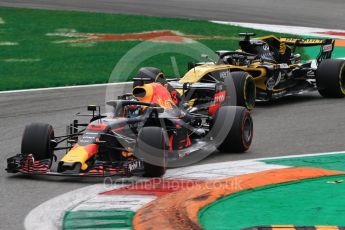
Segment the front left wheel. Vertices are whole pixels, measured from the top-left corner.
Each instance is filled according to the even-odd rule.
[[[35,160],[50,159],[53,155],[54,148],[51,141],[54,140],[54,131],[52,126],[48,124],[42,123],[33,123],[26,126],[23,134],[21,148],[21,152],[24,154],[32,154]]]

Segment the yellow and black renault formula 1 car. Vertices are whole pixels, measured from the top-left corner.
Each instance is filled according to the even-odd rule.
[[[334,48],[334,40],[328,39],[307,39],[285,38],[278,38],[273,35],[259,38],[251,39],[254,34],[248,33],[241,33],[244,39],[239,42],[240,49],[235,51],[216,51],[220,59],[216,62],[189,63],[189,71],[178,81],[191,83],[200,82],[216,82],[231,77],[237,90],[237,105],[253,109],[255,100],[267,101],[283,97],[284,96],[305,93],[303,92],[318,90],[321,95],[325,97],[332,97],[337,98],[345,96],[345,60],[330,59]],[[320,52],[315,59],[304,63],[301,62],[301,55],[295,53],[296,47],[307,47],[309,46],[320,46]]]
[[[184,84],[182,90],[188,92],[194,91],[212,96],[212,100],[206,101],[207,107],[197,107],[189,104],[183,96],[167,82],[163,74],[159,69],[149,67],[141,69],[134,79],[132,92],[121,96],[116,100],[106,102],[112,111],[101,115],[99,106],[89,106],[88,110],[93,114],[86,114],[81,116],[91,116],[91,121],[84,124],[76,120],[69,126],[67,134],[63,136],[54,136],[54,130],[50,124],[34,123],[26,126],[22,140],[21,153],[7,159],[7,172],[35,175],[90,176],[121,176],[144,175],[158,177],[163,175],[167,166],[175,167],[188,164],[196,160],[201,160],[217,148],[226,152],[244,152],[250,147],[253,136],[253,123],[249,111],[243,107],[229,106],[226,100],[230,88],[224,85],[206,83]],[[57,159],[56,154],[58,150],[66,150],[66,154],[57,163],[57,171],[52,165]]]

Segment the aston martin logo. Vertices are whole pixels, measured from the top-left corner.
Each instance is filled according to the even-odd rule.
[[[182,43],[187,43],[193,40],[208,39],[228,39],[227,37],[215,36],[193,35],[186,35],[180,32],[171,30],[162,30],[160,31],[151,31],[138,33],[118,34],[94,33],[82,33],[74,31],[58,31],[54,33],[48,33],[47,36],[54,36],[67,38],[69,39],[57,40],[53,43],[89,43],[100,42],[123,41],[146,41],[159,42]]]

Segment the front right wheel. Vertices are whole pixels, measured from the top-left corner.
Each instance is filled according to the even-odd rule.
[[[228,77],[224,79],[224,84],[226,85],[227,89],[227,94],[230,96],[231,101],[230,105],[235,106],[242,106],[250,110],[254,109],[255,105],[256,97],[256,87],[254,78],[248,73],[243,71],[234,71],[236,72],[231,72],[231,77]],[[233,99],[231,99],[232,96]]]
[[[220,125],[229,125],[230,127],[228,133],[221,133],[218,139],[222,141],[217,143],[217,147],[219,151],[223,152],[234,153],[240,153],[244,152],[248,150],[252,142],[253,138],[253,121],[250,112],[246,108],[242,107],[227,106],[223,106],[218,110],[215,120],[215,124],[214,128]]]
[[[135,154],[138,158],[143,160],[144,168],[145,173],[144,176],[151,177],[160,177],[164,175],[166,170],[167,163],[166,154],[166,135],[164,129],[160,127],[143,127],[138,134],[138,138],[136,150]]]

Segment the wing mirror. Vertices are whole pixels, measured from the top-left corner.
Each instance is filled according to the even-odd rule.
[[[212,59],[206,54],[201,54],[201,58],[203,58],[203,59],[213,62],[214,63],[216,62]]]

